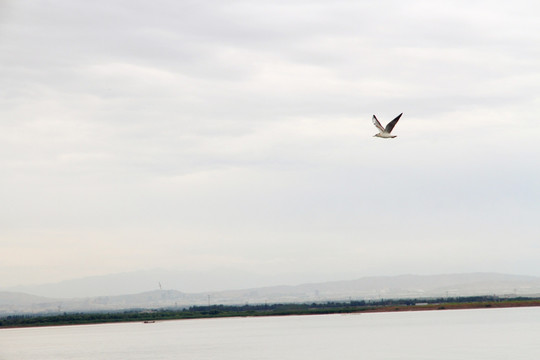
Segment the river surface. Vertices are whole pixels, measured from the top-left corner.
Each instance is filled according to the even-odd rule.
[[[540,360],[540,307],[528,308],[458,310],[330,315],[206,319],[163,321],[150,324],[136,323],[10,329],[0,329],[0,360],[75,360],[104,359],[111,360],[144,359],[218,359],[223,360],[288,359],[377,360],[381,359],[418,360],[428,359],[513,360],[527,359]]]

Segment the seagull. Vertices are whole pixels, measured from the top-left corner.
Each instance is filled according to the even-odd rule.
[[[372,120],[372,121],[375,126],[379,129],[379,133],[374,135],[374,137],[387,138],[393,138],[397,137],[395,135],[391,135],[391,133],[396,124],[399,120],[403,113],[401,113],[394,119],[386,125],[386,128],[383,128],[381,124],[378,120],[374,114]]]

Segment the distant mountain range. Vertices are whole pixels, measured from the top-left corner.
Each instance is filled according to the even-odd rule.
[[[333,280],[350,279],[355,278],[350,276],[326,277],[322,274],[309,276],[298,274],[284,274],[264,275],[232,269],[217,269],[209,271],[181,271],[162,269],[151,269],[138,271],[81,278],[52,283],[1,288],[0,291],[20,292],[47,297],[62,298],[112,296],[145,292],[161,289],[171,289],[189,293],[210,292],[266,286],[289,284],[289,285],[309,282],[315,278],[326,281]]]
[[[469,274],[437,275],[423,276],[411,275],[376,277],[367,277],[346,281],[334,281],[287,286],[256,287],[238,290],[225,290],[187,293],[176,290],[156,290],[126,295],[81,297],[66,298],[37,296],[19,292],[7,291],[0,291],[0,314],[64,312],[77,311],[104,311],[141,308],[145,309],[171,307],[185,307],[194,305],[298,302],[315,302],[380,299],[385,298],[418,298],[486,295],[513,296],[540,296],[540,277],[487,273],[471,273]],[[80,284],[73,280],[73,285],[84,286],[84,281]]]

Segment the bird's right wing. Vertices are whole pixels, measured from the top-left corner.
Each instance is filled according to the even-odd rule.
[[[378,120],[374,114],[373,116],[372,121],[375,126],[382,132],[386,131],[385,130]]]
[[[391,132],[396,124],[399,120],[403,113],[402,113],[397,116],[397,117],[387,124],[386,128],[385,129],[386,132],[391,133]]]

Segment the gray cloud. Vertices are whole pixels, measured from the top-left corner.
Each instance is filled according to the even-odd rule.
[[[0,29],[0,71],[4,85],[0,90],[0,195],[4,204],[0,209],[0,275],[14,284],[49,277],[53,279],[158,266],[192,268],[226,266],[268,272],[279,270],[370,274],[420,272],[498,271],[540,273],[530,251],[537,229],[533,217],[538,211],[537,140],[540,128],[536,121],[539,69],[537,5],[531,1],[503,2],[348,2],[194,2],[59,1],[9,2]],[[373,139],[372,113],[386,123],[400,112],[406,113],[396,128],[397,140]]]

